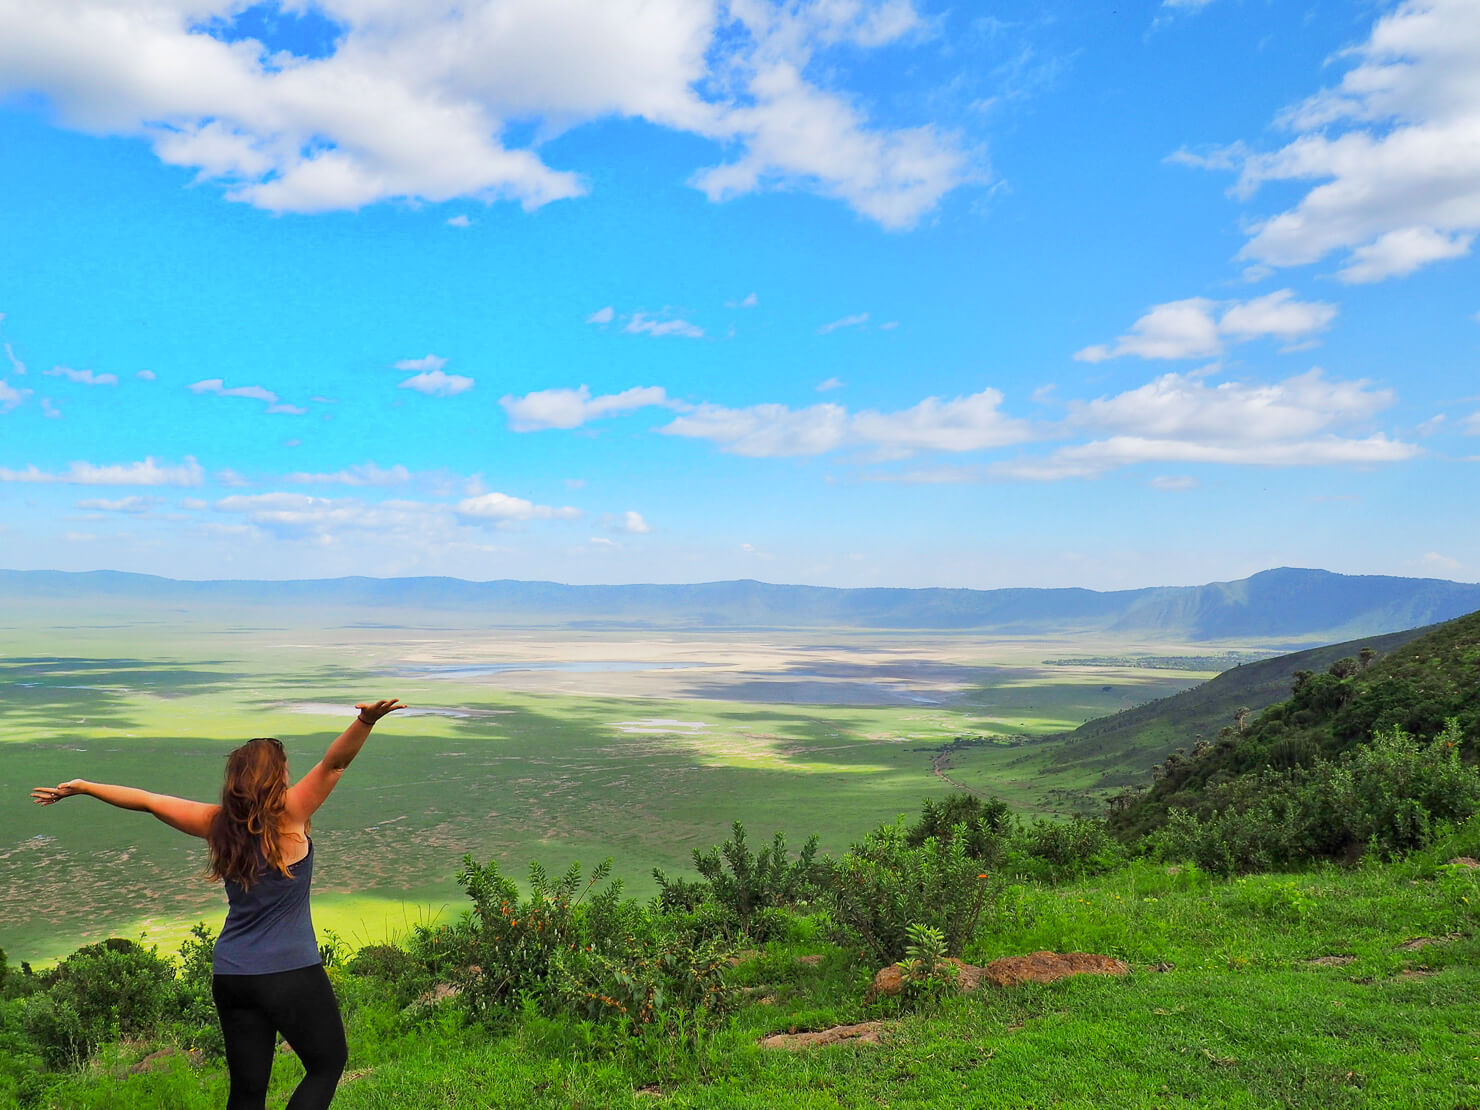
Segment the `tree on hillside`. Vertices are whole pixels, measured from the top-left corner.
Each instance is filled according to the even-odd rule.
[[[1364,646],[1360,651],[1358,656],[1361,670],[1366,671],[1372,663],[1376,659],[1378,654],[1376,650],[1369,646]]]
[[[1237,728],[1241,734],[1244,730],[1247,719],[1251,711],[1249,707],[1245,706],[1241,706],[1235,710],[1234,716]]]

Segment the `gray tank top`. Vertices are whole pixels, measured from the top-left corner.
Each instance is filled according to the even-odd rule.
[[[310,838],[306,857],[288,867],[293,877],[289,879],[276,870],[267,869],[249,889],[229,880],[225,884],[229,906],[227,918],[213,950],[213,972],[217,974],[265,974],[293,970],[321,963],[310,912],[309,897],[312,876],[313,844]]]

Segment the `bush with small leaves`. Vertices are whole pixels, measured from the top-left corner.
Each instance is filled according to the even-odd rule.
[[[760,942],[770,939],[777,921],[776,914],[763,912],[792,906],[813,896],[821,869],[817,861],[818,839],[815,835],[808,839],[794,861],[789,858],[784,833],[776,832],[771,844],[757,853],[748,847],[744,826],[738,821],[732,825],[732,837],[722,845],[710,848],[707,852],[693,851],[694,866],[707,882],[710,897],[724,912],[720,922],[729,938],[747,937]]]
[[[82,1062],[99,1043],[120,1037],[147,1037],[177,1005],[176,970],[168,960],[130,940],[115,938],[77,950],[44,978],[45,988],[24,1000],[23,1025],[49,1067],[67,1067]]]
[[[958,956],[975,931],[979,918],[1001,887],[995,875],[984,872],[967,850],[964,829],[947,841],[929,837],[917,847],[910,847],[903,817],[897,822],[880,826],[840,858],[830,861],[824,891],[824,903],[835,941],[862,949],[880,964],[892,964],[904,958],[909,941],[908,928],[913,924],[927,925],[941,931],[948,955]]]

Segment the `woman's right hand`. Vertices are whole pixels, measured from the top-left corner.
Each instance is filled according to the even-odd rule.
[[[358,703],[355,708],[359,711],[362,718],[372,725],[382,718],[390,713],[408,707],[396,699],[392,698],[366,703]]]
[[[40,805],[51,805],[64,798],[84,793],[85,780],[75,779],[61,783],[54,787],[37,787],[32,790],[31,795],[33,802]]]

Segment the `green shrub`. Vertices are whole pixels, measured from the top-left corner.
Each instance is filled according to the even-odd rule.
[[[957,835],[958,829],[965,838],[968,854],[985,867],[995,867],[1001,859],[1007,842],[1014,830],[1015,821],[1008,804],[994,797],[984,801],[979,796],[955,791],[938,803],[928,798],[923,803],[920,819],[907,831],[906,840],[911,847],[918,847],[931,837],[945,842]]]
[[[173,964],[132,941],[114,938],[83,948],[72,954],[44,979],[46,989],[26,998],[23,1021],[27,1032],[49,1067],[66,1067],[82,1062],[99,1043],[121,1037],[142,1037],[151,1034],[178,1003]]]
[[[1069,876],[1095,873],[1116,866],[1121,859],[1105,822],[1101,819],[1077,816],[1063,822],[1036,819],[1021,831],[1015,842],[1031,865],[1024,870],[1036,872],[1035,876],[1057,882]]]
[[[526,1009],[549,1016],[566,1014],[636,1033],[651,1025],[677,1021],[692,1029],[707,1023],[725,1011],[729,995],[722,978],[731,949],[703,913],[665,915],[621,896],[620,880],[590,894],[610,873],[610,860],[595,869],[583,886],[580,865],[574,865],[556,882],[538,864],[531,866],[530,895],[522,898],[516,885],[501,874],[496,864],[479,865],[466,856],[459,878],[474,902],[463,997],[475,1016],[492,1021]]]
[[[747,937],[763,943],[776,933],[782,916],[770,911],[792,906],[813,896],[820,868],[816,860],[818,839],[815,835],[809,838],[794,861],[789,858],[784,833],[776,832],[771,844],[755,854],[747,844],[743,824],[734,822],[730,840],[705,852],[694,850],[693,864],[707,882],[708,896],[722,911],[717,922],[729,938]],[[655,872],[661,887],[666,889],[676,884],[665,875]]]
[[[910,847],[903,819],[879,827],[842,857],[829,862],[823,899],[836,942],[862,949],[882,965],[892,964],[905,957],[911,924],[926,925],[941,931],[948,955],[958,956],[971,937],[983,911],[1000,887],[969,853],[963,827],[948,841],[930,837],[917,847]]]
[[[180,967],[176,988],[178,1021],[174,1024],[176,1035],[188,1045],[206,1052],[217,1059],[224,1058],[224,1044],[212,992],[212,961],[215,939],[214,931],[202,922],[194,925],[179,949]]]
[[[1375,735],[1370,744],[1360,746],[1333,760],[1316,760],[1312,765],[1243,776],[1216,788],[1210,799],[1211,812],[1201,817],[1180,809],[1172,809],[1165,826],[1147,838],[1147,845],[1166,858],[1192,859],[1205,869],[1224,874],[1291,866],[1317,859],[1355,860],[1365,852],[1383,858],[1394,857],[1431,843],[1443,829],[1480,811],[1480,772],[1460,761],[1461,732],[1453,721],[1432,742],[1418,743],[1398,727]]]

